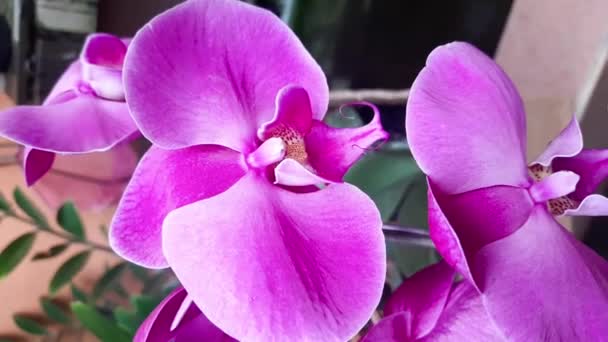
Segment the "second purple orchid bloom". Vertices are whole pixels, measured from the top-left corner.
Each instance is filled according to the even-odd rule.
[[[474,47],[464,43],[453,43],[438,48],[431,53],[424,68],[413,84],[407,106],[406,130],[412,153],[429,180],[429,214],[430,234],[440,254],[476,287],[489,314],[510,341],[598,341],[608,337],[608,262],[575,238],[555,220],[556,215],[608,215],[608,199],[592,193],[607,175],[608,151],[583,150],[581,133],[575,118],[533,163],[526,164],[526,121],[522,100],[510,80],[492,60]]]
[[[68,200],[74,200],[80,208],[102,207],[117,200],[136,164],[136,155],[126,144],[131,137],[137,135],[137,129],[131,117],[125,101],[122,83],[122,69],[128,41],[108,34],[91,34],[85,42],[79,59],[71,64],[57,82],[42,105],[22,105],[3,111],[0,115],[0,135],[24,146],[18,157],[23,165],[26,183],[35,187],[50,206],[56,207]],[[54,165],[58,166],[55,174],[44,177]],[[100,179],[98,183],[86,181],[86,177]],[[81,175],[81,180],[73,176]]]
[[[334,129],[321,121],[328,107],[328,87],[324,74],[293,33],[272,13],[239,1],[221,0],[191,0],[159,15],[138,32],[131,43],[125,62],[125,93],[133,118],[142,132],[154,145],[141,160],[121,201],[111,227],[110,243],[121,256],[143,266],[154,268],[171,267],[194,302],[209,320],[230,336],[245,341],[291,340],[296,341],[344,341],[356,334],[365,324],[378,304],[383,288],[386,260],[380,215],[371,199],[355,187],[342,182],[343,175],[371,144],[387,138],[377,113],[369,125],[355,129]]]

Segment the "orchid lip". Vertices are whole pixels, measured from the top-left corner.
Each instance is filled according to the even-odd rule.
[[[577,201],[573,200],[568,195],[574,192],[580,179],[579,175],[570,171],[563,171],[553,172],[550,166],[544,166],[540,164],[534,164],[529,167],[529,171],[535,182],[530,186],[529,191],[530,195],[535,203],[546,203],[549,211],[555,216],[563,215],[566,210],[577,208],[578,204]]]

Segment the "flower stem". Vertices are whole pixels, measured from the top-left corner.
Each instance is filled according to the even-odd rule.
[[[55,236],[61,239],[66,240],[66,242],[84,245],[94,250],[101,251],[115,255],[115,253],[112,249],[105,245],[100,244],[90,241],[77,239],[67,234],[57,231],[43,228],[39,226],[34,222],[28,218],[22,216],[18,214],[11,212],[5,212],[6,217],[10,217],[22,222],[30,225],[34,227],[39,231],[45,232]]]
[[[342,90],[332,90],[330,93],[330,99],[329,108],[336,108],[342,105],[362,101],[378,105],[405,105],[407,99],[409,94],[410,89],[399,89],[395,90],[391,89],[361,89],[355,90],[346,89]]]
[[[410,245],[415,245],[425,247],[434,248],[434,245],[429,235],[425,230],[418,228],[413,228],[390,224],[385,224],[383,227],[383,231],[385,236],[388,240],[392,240],[398,242]]]

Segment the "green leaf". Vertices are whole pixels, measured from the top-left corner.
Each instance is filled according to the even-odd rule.
[[[51,247],[46,251],[37,253],[33,256],[32,260],[35,261],[43,260],[51,258],[57,256],[66,250],[70,245],[69,243],[65,243],[61,244],[55,245]]]
[[[98,281],[94,287],[92,296],[95,299],[99,298],[109,287],[109,286],[119,278],[126,267],[126,263],[121,263],[109,269],[108,269]]]
[[[408,226],[418,228],[428,228],[428,212],[427,185],[426,178],[422,175],[414,178],[411,183],[406,192],[401,205],[397,214],[398,223],[404,226]]]
[[[49,288],[50,293],[53,294],[57,292],[61,288],[65,285],[71,282],[72,278],[78,273],[79,273],[86,263],[90,255],[90,251],[84,251],[72,257],[68,260],[62,265],[60,267],[53,277],[50,283]]]
[[[0,193],[0,211],[1,211],[9,213],[13,213],[12,207],[11,206],[4,196],[4,195]]]
[[[17,314],[13,316],[14,323],[22,330],[30,334],[37,335],[44,335],[48,334],[48,330],[36,321],[28,317]]]
[[[398,212],[397,219],[399,224],[406,227],[423,228],[428,228],[427,184],[424,176],[418,176],[411,183],[406,192]],[[387,241],[387,253],[390,260],[392,260],[400,272],[404,275],[408,277],[419,270],[437,261],[438,257],[434,249],[426,247],[405,245],[392,241]]]
[[[75,207],[73,203],[67,202],[58,210],[57,215],[57,222],[61,228],[70,233],[82,241],[85,237],[85,234],[82,222]]]
[[[88,302],[89,300],[88,295],[83,291],[73,284],[72,283],[70,287],[71,289],[72,298],[77,301],[84,302]]]
[[[49,299],[45,298],[40,299],[42,309],[47,316],[52,320],[62,324],[69,324],[70,320],[71,320],[68,314],[58,305],[53,302]]]
[[[30,217],[39,228],[44,229],[50,229],[49,225],[45,217],[18,187],[14,190],[13,194],[15,202],[23,211],[25,213]]]
[[[114,316],[119,326],[127,331],[132,334],[136,334],[135,333],[143,321],[139,319],[139,317],[134,313],[127,310],[123,308],[117,308],[114,312]]]
[[[71,304],[72,311],[79,321],[98,338],[104,342],[130,342],[131,338],[130,334],[114,322],[102,315],[94,308],[86,304],[80,302],[76,302]]]
[[[140,296],[134,296],[131,300],[133,306],[137,315],[144,318],[148,316],[158,305],[162,300],[162,298],[153,296],[142,295]]]
[[[415,162],[408,151],[385,151],[381,150],[367,155],[352,167],[345,177],[345,181],[358,187],[372,198],[379,210],[381,214],[383,221],[389,220],[393,215],[397,209],[401,198],[411,182],[417,178],[421,173]]]
[[[5,277],[22,261],[32,248],[33,243],[35,239],[35,233],[28,233],[21,236],[9,244],[0,254],[0,279]]]

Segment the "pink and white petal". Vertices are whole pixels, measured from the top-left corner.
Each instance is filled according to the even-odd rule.
[[[50,208],[58,208],[67,201],[73,201],[80,210],[102,210],[118,202],[137,164],[137,156],[134,150],[127,144],[123,143],[105,152],[97,152],[85,154],[69,155],[56,155],[53,166],[44,177],[34,184],[33,188]]]
[[[333,183],[333,182],[318,175],[309,170],[297,161],[293,159],[288,158],[281,161],[274,169],[275,182],[273,183],[288,186],[308,186],[313,185]]]
[[[569,171],[560,171],[553,173],[539,181],[534,183],[529,189],[530,196],[537,203],[543,203],[551,199],[555,199],[569,194],[575,191],[578,182],[580,178],[576,173]]]
[[[447,341],[489,342],[500,341],[508,341],[496,326],[486,311],[478,291],[465,280],[456,285],[450,295],[445,308],[433,331],[420,340],[426,342]]]
[[[26,183],[29,187],[35,183],[48,172],[51,168],[55,159],[55,153],[39,150],[25,146],[21,154]]]
[[[418,341],[418,338],[410,336],[411,323],[412,319],[409,313],[396,313],[385,317],[376,324],[372,326],[364,337],[360,342],[409,342]]]
[[[134,338],[134,342],[164,342],[168,341],[172,338],[172,334],[170,328],[176,312],[181,305],[187,294],[183,287],[179,287],[166,297],[148,316],[140,326]]]
[[[131,118],[126,103],[103,100],[91,94],[79,94],[74,91],[68,91],[55,96],[52,100],[62,99],[57,103],[53,102],[42,106],[19,106],[8,109],[0,114],[0,135],[23,145],[30,146],[37,149],[58,153],[83,153],[105,151],[123,141],[136,132],[137,128]]]
[[[200,144],[218,144],[243,152],[249,152],[255,139],[258,127],[272,118],[275,110],[275,99],[280,89],[288,85],[302,86],[310,96],[313,118],[321,120],[328,106],[328,86],[323,72],[292,31],[271,12],[239,1],[219,0],[194,0],[178,5],[153,19],[136,34],[127,52],[125,74],[126,97],[138,126],[146,137],[161,147],[176,148]]]
[[[596,341],[604,339],[608,334],[608,266],[607,261],[598,256],[564,229],[548,212],[544,206],[536,206],[528,221],[518,230],[511,235],[488,245],[481,249],[471,262],[473,274],[477,280],[487,310],[509,341]]]
[[[441,261],[422,270],[416,273],[411,277],[405,280],[399,288],[392,295],[386,305],[384,311],[386,315],[391,315],[399,312],[406,313],[406,316],[411,318],[411,322],[404,329],[409,329],[409,336],[416,338],[420,338],[430,333],[434,328],[443,311],[452,288],[455,272],[447,263]]]
[[[496,185],[525,186],[529,184],[526,162],[526,130],[524,109],[521,98],[509,78],[493,60],[468,43],[455,42],[436,48],[428,57],[426,65],[414,82],[408,97],[406,119],[406,133],[409,145],[416,160],[423,171],[443,192],[454,194]]]
[[[162,251],[161,230],[163,221],[169,212],[180,207],[221,193],[230,187],[245,174],[246,167],[240,153],[224,147],[215,145],[203,145],[177,150],[164,150],[154,146],[144,155],[133,175],[120,202],[112,222],[110,232],[110,244],[117,254],[134,263],[150,268],[163,268],[168,266]]]
[[[568,125],[560,133],[555,139],[550,142],[545,150],[532,164],[539,164],[545,166],[550,166],[552,162],[555,158],[566,158],[575,156],[580,153],[583,147],[583,139],[581,130],[575,115],[574,115]]]
[[[182,286],[175,290],[162,301],[146,319],[139,328],[134,338],[134,342],[164,342],[168,341],[185,342],[191,341],[226,342],[230,342],[235,341],[212,324],[200,311],[197,307],[191,304],[184,318],[177,327],[171,329],[171,324],[177,314],[179,309],[183,304],[186,299],[187,294]]]
[[[365,154],[373,144],[381,140],[383,141],[388,139],[389,135],[382,127],[379,114],[377,108],[370,104],[356,103],[352,105],[369,105],[374,111],[374,116],[371,122],[362,127],[356,128],[335,128],[327,125],[320,121],[314,121],[311,131],[305,138],[306,149],[308,154],[308,161],[315,171],[321,176],[336,182],[342,182],[344,176],[351,166]]]
[[[381,218],[371,199],[355,187],[347,184],[333,184],[319,191],[308,193],[294,193],[271,184],[264,178],[250,173],[222,194],[173,210],[163,222],[163,250],[172,268],[197,305],[212,322],[228,334],[240,340],[275,340],[344,341],[356,334],[365,324],[375,309],[381,297],[385,274],[385,249]]]
[[[97,66],[110,68],[118,70],[122,69],[127,50],[127,46],[123,40],[113,35],[104,33],[95,33],[89,35],[84,43],[80,58],[81,62],[84,64],[92,64]]]
[[[83,48],[80,59],[82,66],[82,79],[94,90],[96,95],[105,99],[120,101],[124,101],[124,91],[122,81],[122,69],[127,49],[127,45],[119,38],[110,34],[96,33],[88,36]]]
[[[310,100],[307,92],[304,88],[297,86],[287,86],[279,90],[276,100],[276,107],[274,117],[269,121],[263,124],[257,131],[258,138],[263,141],[273,136],[283,136],[287,139],[292,135],[303,137],[310,131],[312,124],[312,119],[313,115]]]
[[[568,196],[575,200],[581,201],[589,195],[595,192],[598,187],[608,175],[608,150],[585,149],[575,156],[567,158],[557,158],[553,160],[552,166],[554,171],[559,171],[566,170],[574,172],[581,177],[577,185],[576,191]]]
[[[563,214],[570,216],[608,216],[608,198],[598,194],[593,194],[584,198],[575,209],[567,209]]]
[[[236,340],[225,333],[218,328],[206,317],[202,313],[195,318],[185,323],[175,331],[175,342],[190,342],[194,341],[217,342],[238,342]],[[164,340],[160,340],[157,342],[165,342]]]
[[[467,279],[473,281],[465,252],[458,236],[438,204],[433,193],[429,180],[427,193],[428,203],[428,212],[429,234],[438,252],[448,264],[455,269]]]
[[[286,146],[283,140],[277,137],[273,137],[263,142],[256,150],[251,153],[247,155],[246,160],[248,165],[253,168],[261,168],[280,162],[285,156],[286,150]]]
[[[429,181],[429,221],[430,235],[436,246],[438,251],[450,264],[471,281],[469,270],[465,260],[469,260],[469,267],[471,258],[480,248],[494,241],[499,240],[517,231],[527,220],[535,204],[526,189],[507,186],[496,186],[463,193],[455,195],[448,195],[441,192],[433,183]]]

